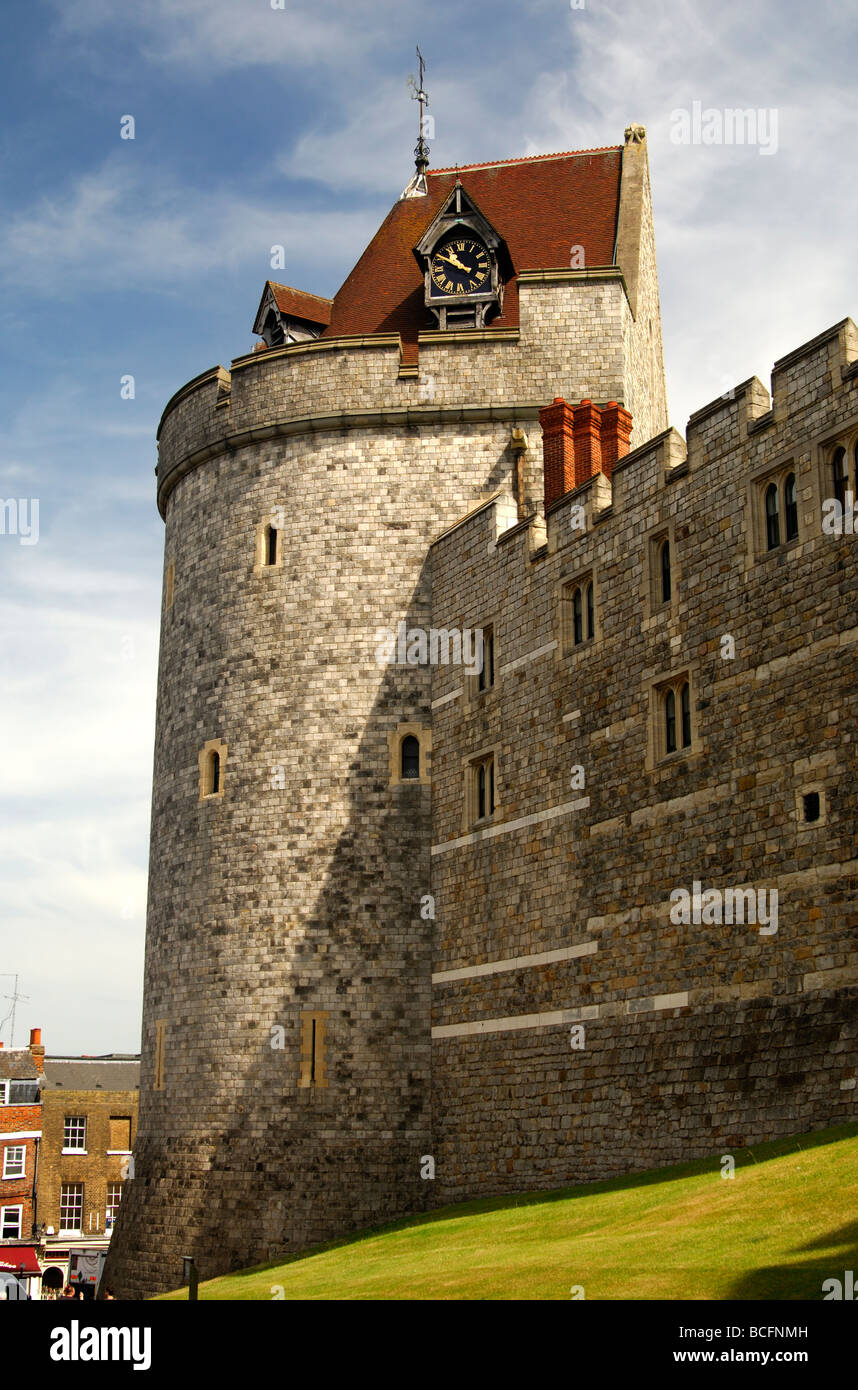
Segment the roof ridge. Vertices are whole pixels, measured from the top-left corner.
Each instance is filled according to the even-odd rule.
[[[593,147],[580,150],[570,150],[537,155],[503,158],[495,160],[489,160],[471,164],[452,166],[444,168],[427,170],[427,176],[460,172],[464,170],[505,166],[527,162],[565,158],[571,156],[602,152],[612,152],[621,150],[623,146],[615,145],[600,147]]]
[[[317,299],[325,303],[333,303],[332,299],[321,295],[279,282],[269,280],[267,283],[278,288],[287,290],[305,297]]]

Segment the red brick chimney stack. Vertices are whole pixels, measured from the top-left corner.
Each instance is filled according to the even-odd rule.
[[[601,470],[602,449],[601,438],[601,415],[599,409],[589,399],[585,399],[573,409],[574,419],[575,485],[579,486]]]
[[[573,408],[562,398],[555,398],[553,404],[540,410],[539,417],[543,435],[544,489],[546,506],[575,487],[574,423]]]
[[[629,453],[629,444],[632,427],[632,415],[615,401],[609,401],[601,413],[602,461],[602,469],[606,476],[610,479],[615,463]]]
[[[587,398],[574,408],[562,398],[555,398],[553,404],[540,410],[539,417],[543,433],[544,497],[546,510],[554,502],[601,471],[609,479],[617,461],[628,454],[632,423],[631,414],[616,402],[609,402],[601,410]]]
[[[35,1028],[30,1030],[30,1041],[29,1048],[36,1070],[40,1073],[44,1073],[44,1061],[45,1049],[41,1042],[41,1028]]]

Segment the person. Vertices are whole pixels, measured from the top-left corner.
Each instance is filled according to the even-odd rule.
[[[61,1296],[63,1299],[78,1299],[78,1294],[72,1283],[68,1283],[65,1287]]]
[[[105,1289],[105,1296],[104,1294],[106,1300],[115,1300],[115,1295],[110,1287]]]

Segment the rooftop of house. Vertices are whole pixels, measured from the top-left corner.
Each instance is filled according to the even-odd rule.
[[[131,1091],[139,1088],[140,1060],[139,1055],[127,1054],[108,1054],[99,1056],[45,1056],[45,1091],[49,1092],[58,1089],[80,1091],[101,1089],[115,1091]]]
[[[29,1048],[9,1048],[1,1047],[0,1052],[0,1080],[34,1080],[38,1078],[39,1072]]]

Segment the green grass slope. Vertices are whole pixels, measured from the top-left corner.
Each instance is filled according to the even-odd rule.
[[[858,1123],[735,1152],[735,1177],[722,1178],[720,1155],[675,1167],[563,1190],[465,1202],[332,1243],[291,1259],[238,1272],[200,1285],[199,1298],[215,1300],[566,1300],[578,1286],[587,1300],[732,1299],[821,1300],[823,1280],[858,1268]],[[165,1299],[187,1299],[187,1289],[164,1295]]]

